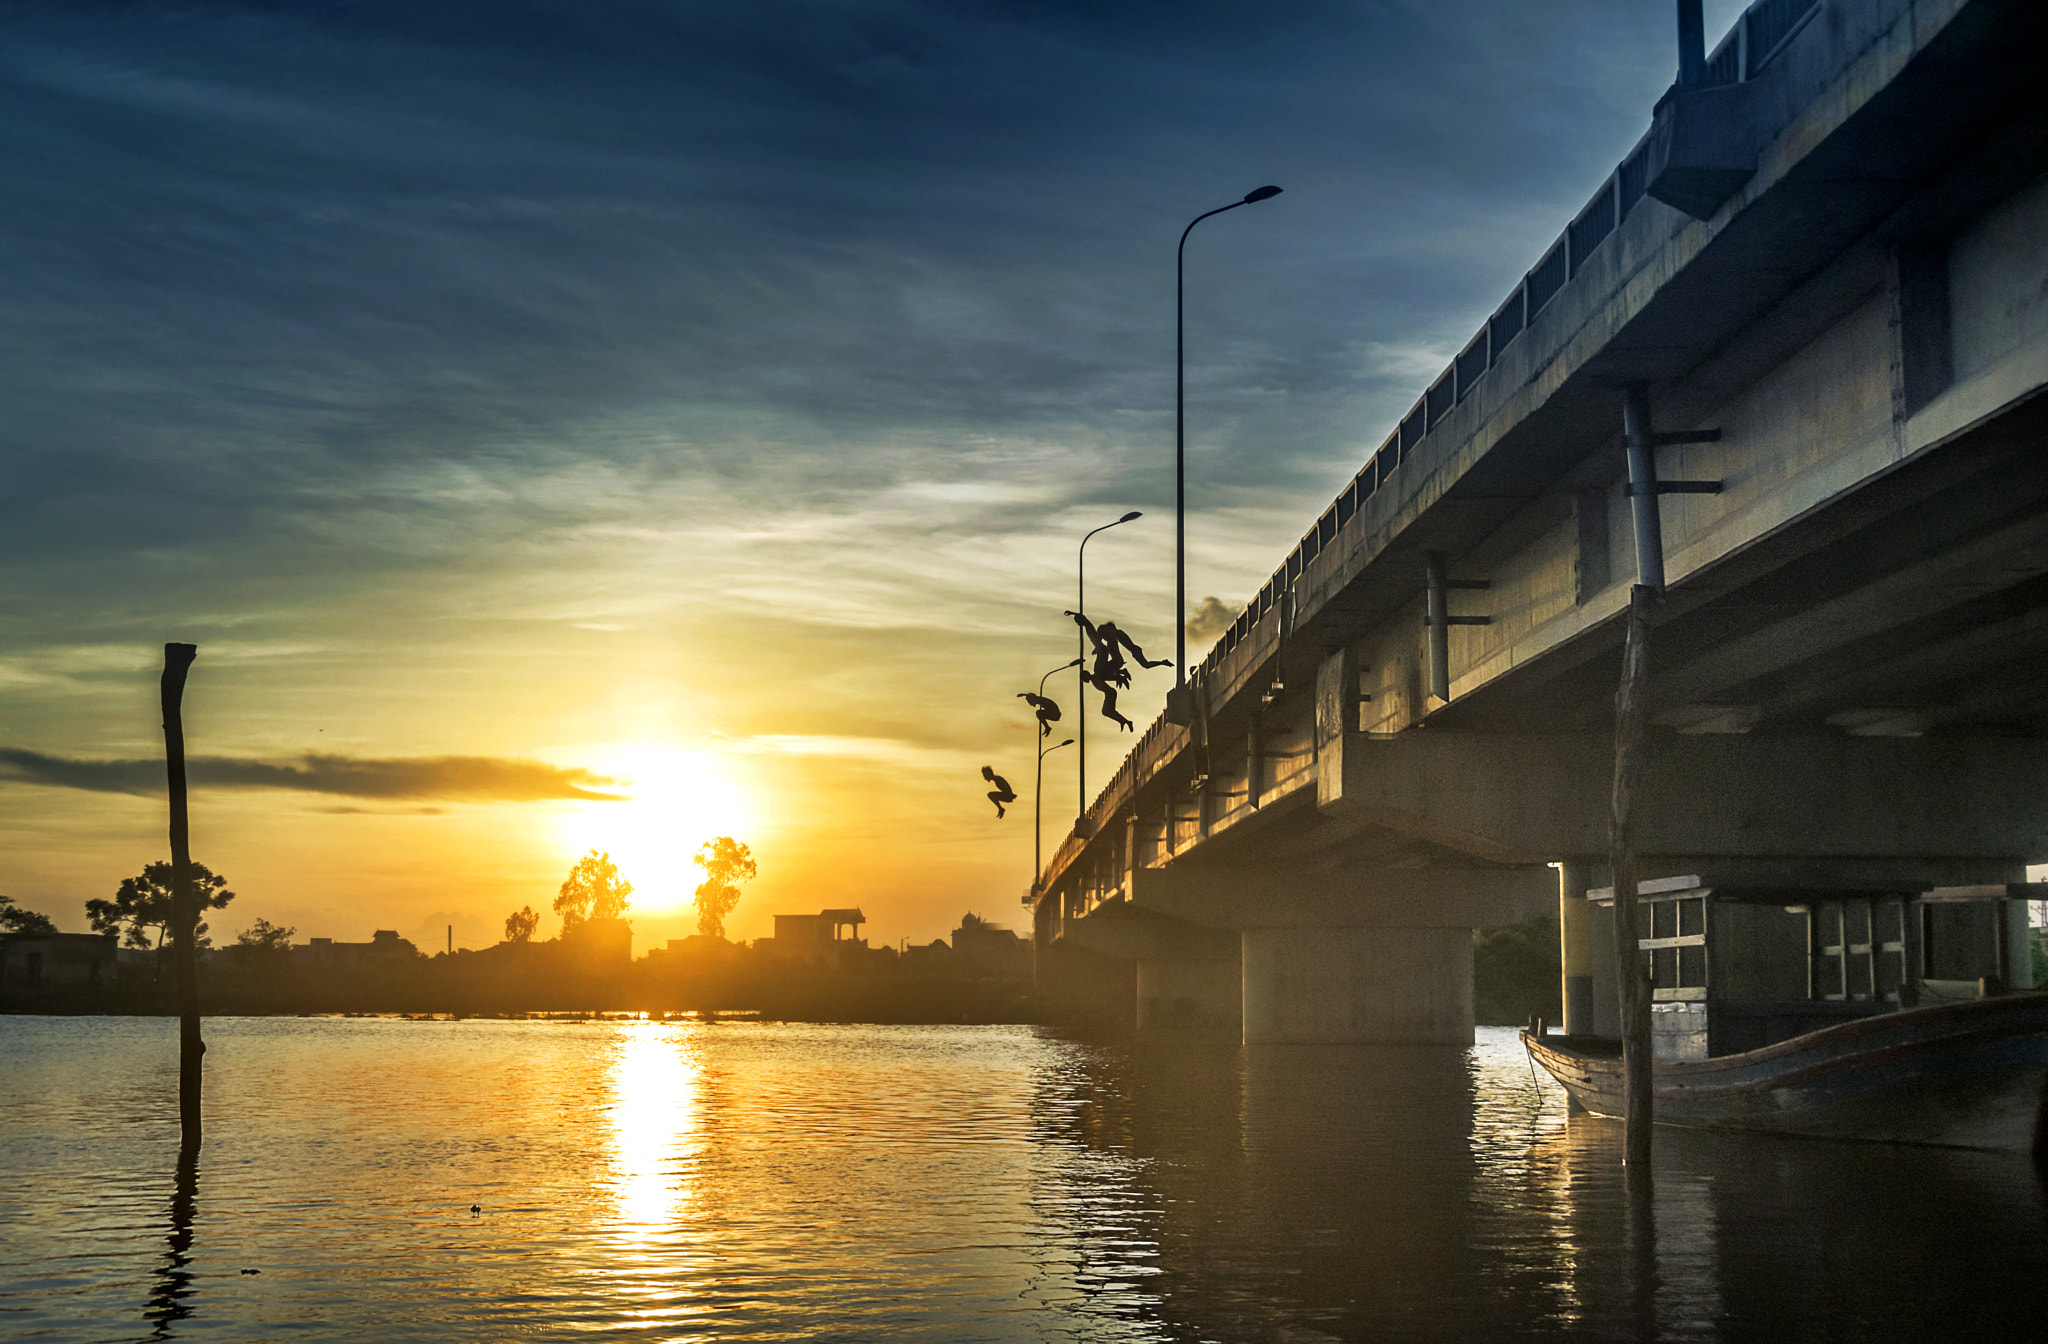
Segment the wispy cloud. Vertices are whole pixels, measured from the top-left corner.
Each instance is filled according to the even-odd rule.
[[[1186,628],[1188,639],[1195,640],[1213,639],[1229,628],[1236,616],[1236,610],[1226,606],[1218,597],[1211,595],[1203,598],[1196,609],[1188,618]]]
[[[934,749],[905,741],[880,738],[813,734],[758,734],[720,741],[723,749],[736,755],[773,755],[799,757],[842,757],[892,763],[949,763],[956,757],[963,759],[966,753]]]
[[[194,787],[283,789],[370,799],[442,798],[475,801],[519,802],[564,799],[613,802],[622,796],[592,787],[613,782],[586,770],[517,759],[462,756],[377,759],[311,753],[281,761],[198,756],[188,761],[188,775]],[[107,793],[156,794],[165,790],[164,764],[154,759],[87,760],[55,756],[17,748],[0,748],[0,780]]]

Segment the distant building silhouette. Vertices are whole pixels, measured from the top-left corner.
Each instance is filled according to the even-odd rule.
[[[955,956],[969,974],[1002,978],[1030,978],[1033,970],[1033,944],[1008,928],[996,925],[972,913],[964,914],[960,926],[953,931],[952,945]]]
[[[564,928],[557,941],[567,955],[585,970],[623,969],[630,963],[632,954],[632,929],[629,921],[613,917],[591,917]]]
[[[956,959],[952,948],[944,938],[932,940],[929,944],[908,944],[900,955],[901,965],[920,974],[951,973],[955,967]]]
[[[718,960],[730,960],[741,952],[742,947],[723,938],[700,934],[695,934],[682,938],[669,938],[664,948],[650,949],[649,956],[710,958]]]
[[[371,942],[338,942],[330,938],[316,937],[291,949],[295,955],[304,955],[314,963],[344,963],[395,957],[416,957],[420,955],[416,946],[393,930],[375,930]]]
[[[774,915],[775,933],[773,938],[759,941],[772,955],[822,961],[841,959],[845,953],[865,951],[868,943],[858,936],[860,927],[867,921],[859,908],[825,909],[814,915]],[[841,937],[841,929],[849,930],[848,936]]]
[[[0,987],[9,990],[99,986],[112,980],[118,959],[116,935],[47,933],[0,935]]]

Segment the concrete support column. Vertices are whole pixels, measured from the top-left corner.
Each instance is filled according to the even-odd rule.
[[[1064,939],[1037,950],[1034,969],[1037,995],[1042,1009],[1055,1019],[1129,1022],[1133,975],[1130,961],[1095,953]]]
[[[1462,927],[1395,927],[1363,928],[1314,927],[1249,929],[1242,933],[1243,1029],[1245,1043],[1379,1043],[1468,1045],[1474,1040],[1471,929]]]
[[[1122,1021],[1143,1028],[1236,1027],[1239,1021],[1239,941],[1236,934],[1140,908],[1127,900],[1107,903],[1070,927],[1063,947],[1071,947],[1076,954],[1114,961],[1129,971],[1120,1004]],[[1148,870],[1138,869],[1128,877],[1142,879]]]
[[[1584,860],[1564,860],[1559,867],[1559,914],[1563,1018],[1562,1028],[1567,1034],[1594,1035],[1594,959],[1598,954],[1593,937],[1592,909],[1585,896],[1590,884],[1590,864]]]
[[[2035,987],[2033,973],[2028,900],[2016,899],[2006,902],[2005,918],[2007,922],[2006,943],[2008,949],[2009,987],[2016,989],[2030,989]]]
[[[1139,958],[1136,971],[1136,1023],[1139,1029],[1239,1029],[1241,1021],[1241,976],[1238,958],[1223,959],[1193,959]]]

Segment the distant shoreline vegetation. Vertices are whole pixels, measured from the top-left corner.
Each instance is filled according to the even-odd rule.
[[[806,956],[775,948],[772,938],[750,947],[699,935],[630,959],[630,927],[622,920],[601,917],[583,920],[559,939],[423,955],[408,941],[387,930],[369,943],[337,944],[324,939],[296,947],[238,943],[208,954],[200,966],[201,1011],[208,1016],[279,1016],[352,1014],[474,1017],[610,1013],[747,1013],[778,1019],[886,1023],[1039,1021],[1028,956],[1001,964],[956,952],[943,941],[905,951],[847,943]],[[25,984],[17,973],[0,988],[0,1010],[10,1013],[152,1015],[173,1013],[170,972],[154,951],[116,953],[108,946],[105,970]],[[71,944],[110,942],[90,935],[53,935]]]
[[[552,905],[562,929],[554,940],[534,941],[539,916],[529,904],[506,916],[504,941],[484,950],[452,949],[427,956],[395,930],[377,930],[368,943],[349,943],[318,936],[295,945],[296,930],[260,918],[226,947],[212,948],[200,923],[198,989],[202,1016],[382,1015],[480,1017],[607,1013],[747,1013],[788,1020],[900,1023],[1037,1021],[1031,942],[968,912],[952,938],[913,948],[870,948],[858,933],[866,918],[857,907],[775,917],[776,935],[745,945],[726,941],[723,923],[758,870],[748,845],[726,836],[701,846],[693,861],[706,873],[695,894],[699,933],[634,958],[629,914],[633,887],[606,851],[590,850],[571,867]],[[0,1013],[171,1015],[174,980],[165,939],[176,872],[163,860],[122,883],[114,899],[87,901],[92,934],[60,934],[50,919],[0,896]],[[236,898],[223,879],[196,862],[189,869],[203,910],[220,910]]]
[[[575,921],[556,939],[535,942],[524,918],[508,919],[508,940],[486,949],[425,954],[389,929],[366,943],[288,942],[293,930],[259,926],[227,946],[203,954],[200,970],[201,1011],[208,1016],[377,1016],[585,1020],[598,1013],[642,1016],[743,1015],[772,1020],[887,1024],[1048,1022],[1072,1018],[1078,1005],[1037,995],[1030,942],[969,914],[952,938],[898,951],[852,939],[763,938],[748,946],[701,933],[632,958],[630,923],[603,914]],[[115,938],[36,931],[0,936],[0,1014],[165,1015],[173,1013],[170,970],[156,949],[114,947]],[[1518,1025],[1534,1015],[1557,1019],[1557,929],[1553,917],[1474,935],[1475,1018],[1479,1025]],[[31,947],[63,944],[39,955],[48,967],[32,984],[23,973]],[[1115,1015],[1116,1006],[1103,1001],[1084,1016]],[[793,930],[823,917],[781,917]]]

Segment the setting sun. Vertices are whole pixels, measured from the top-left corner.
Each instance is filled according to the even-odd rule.
[[[633,907],[651,913],[686,907],[702,874],[691,861],[698,847],[719,834],[745,839],[752,829],[748,800],[714,753],[662,744],[622,744],[595,752],[595,772],[614,779],[625,801],[571,803],[560,824],[562,846],[569,859],[590,850],[606,851],[633,888]]]

